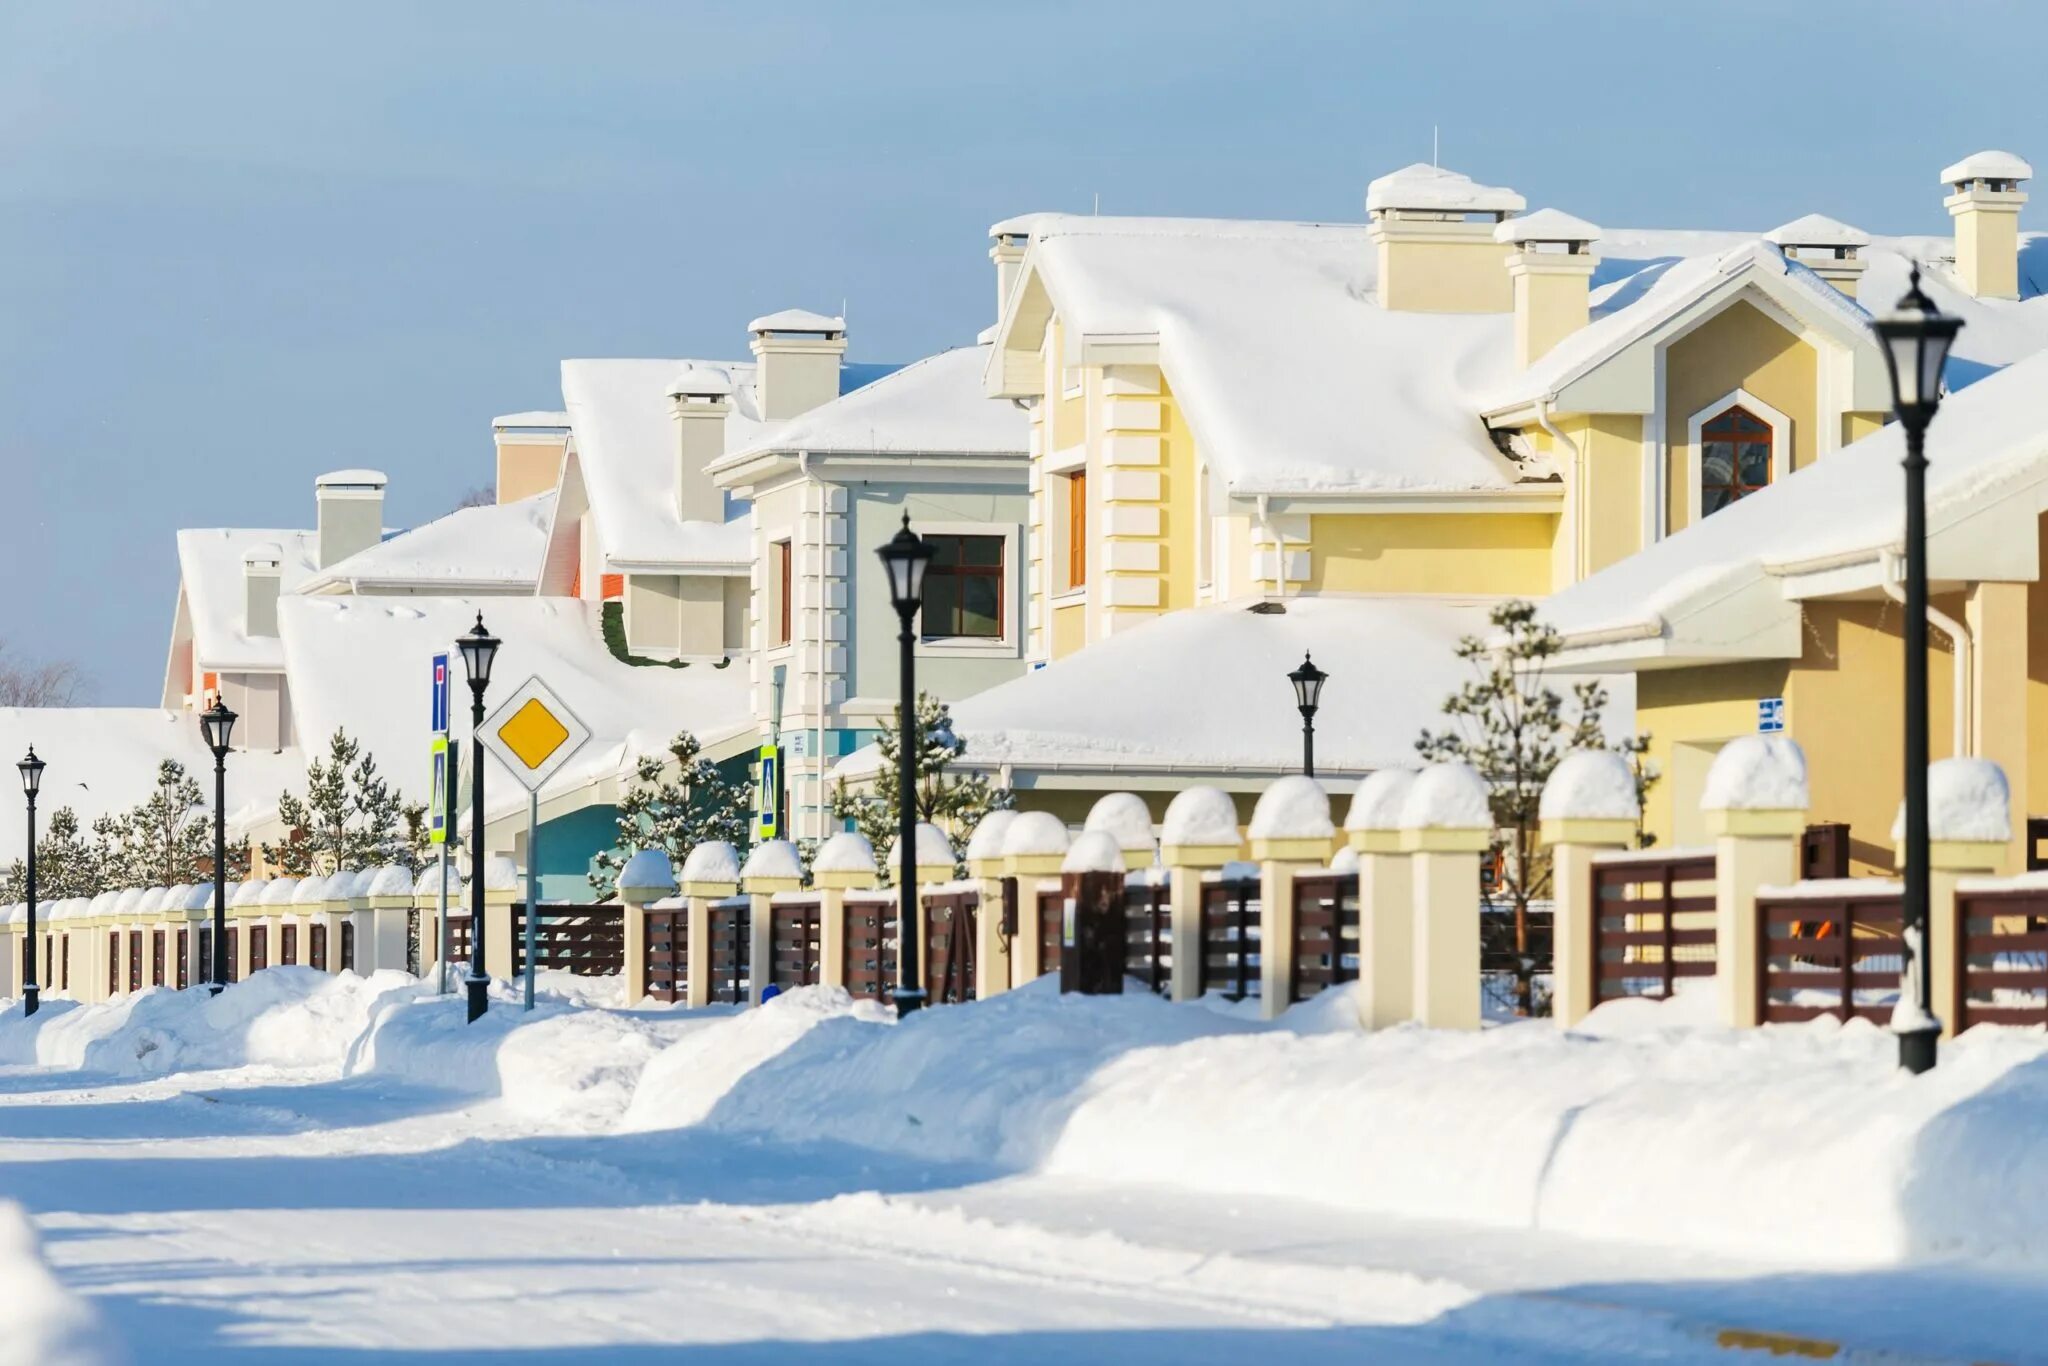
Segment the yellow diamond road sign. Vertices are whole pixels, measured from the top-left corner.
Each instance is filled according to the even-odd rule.
[[[539,789],[590,737],[590,733],[560,699],[537,678],[531,678],[502,703],[486,719],[480,735],[486,747],[530,790]]]

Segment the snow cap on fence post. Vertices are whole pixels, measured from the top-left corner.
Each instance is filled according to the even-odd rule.
[[[411,909],[413,875],[401,865],[388,863],[380,867],[363,873],[356,881],[357,894],[367,900],[372,910]]]
[[[1640,814],[1634,771],[1623,756],[1610,750],[1571,751],[1556,765],[1541,794],[1539,804],[1540,838],[1547,845],[1567,844],[1624,848],[1634,843]]]
[[[1992,871],[2001,867],[2012,835],[2009,783],[2001,766],[1990,759],[1957,756],[1934,761],[1928,769],[1929,867],[1961,871]],[[1901,868],[1906,861],[1903,802],[1891,830]]]
[[[1398,768],[1375,770],[1365,778],[1354,793],[1344,823],[1347,845],[1353,852],[1394,853],[1400,849],[1400,816],[1407,794],[1416,777],[1414,771]]]
[[[1331,818],[1327,793],[1315,779],[1295,773],[1278,779],[1259,796],[1249,827],[1252,858],[1256,861],[1325,861],[1336,829]]]
[[[1020,812],[1004,831],[1003,848],[1005,869],[1008,875],[1019,877],[1057,876],[1070,842],[1065,824],[1047,811]]]
[[[1709,834],[1717,836],[1796,836],[1804,832],[1810,799],[1804,751],[1794,739],[1779,733],[1740,736],[1724,745],[1708,771],[1701,802]]]
[[[800,890],[803,884],[803,872],[800,854],[792,842],[782,839],[772,839],[756,844],[750,851],[741,870],[741,881],[745,892],[750,895],[757,895]]]
[[[928,822],[919,822],[916,828],[914,879],[913,885],[952,881],[956,867],[955,853],[948,837],[940,827]],[[904,859],[899,840],[890,847],[887,865],[893,870],[900,869]]]
[[[1493,828],[1489,791],[1484,780],[1472,766],[1461,762],[1431,763],[1418,774],[1403,798],[1400,821],[1403,852],[1484,852],[1491,844]]]
[[[424,867],[414,884],[413,891],[416,910],[438,911],[441,885],[444,875],[439,860]],[[445,866],[445,881],[451,912],[460,906],[463,882],[459,871],[451,859]]]
[[[1062,875],[1095,874],[1121,874],[1126,871],[1125,852],[1114,835],[1107,830],[1084,830],[1072,843],[1063,858],[1061,868]]]
[[[1114,792],[1103,795],[1092,807],[1084,823],[1084,832],[1108,833],[1116,842],[1121,852],[1126,871],[1134,871],[1153,866],[1156,861],[1156,846],[1149,808],[1141,797],[1132,792]]]
[[[876,885],[878,870],[871,843],[860,833],[840,830],[821,844],[813,859],[812,872],[813,885],[821,889],[866,889]]]
[[[1162,860],[1168,867],[1195,868],[1220,868],[1240,857],[1243,845],[1234,798],[1219,788],[1199,785],[1178,793],[1168,805],[1162,829]]]
[[[683,894],[692,897],[724,898],[737,893],[740,876],[740,866],[737,852],[733,845],[723,839],[701,842],[692,848],[686,858],[680,875]]]
[[[617,878],[616,889],[622,904],[642,907],[676,893],[678,886],[672,864],[665,849],[640,849],[630,856]]]
[[[1005,875],[1003,844],[1008,829],[1017,817],[1017,812],[1007,809],[986,812],[970,837],[964,855],[971,876],[985,880],[999,879]]]

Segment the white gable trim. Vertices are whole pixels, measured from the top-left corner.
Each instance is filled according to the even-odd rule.
[[[1791,472],[1784,465],[1792,451],[1793,425],[1790,417],[1740,387],[1702,408],[1688,418],[1688,486],[1686,491],[1689,525],[1697,524],[1704,517],[1702,492],[1703,460],[1701,433],[1706,424],[1733,406],[1740,405],[1765,422],[1772,432],[1770,482],[1775,484]]]

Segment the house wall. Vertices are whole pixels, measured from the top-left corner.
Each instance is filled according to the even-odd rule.
[[[496,502],[503,504],[552,490],[557,486],[562,456],[566,447],[566,436],[550,436],[501,433],[496,436]]]
[[[1471,514],[1310,515],[1307,590],[1367,593],[1448,593],[1489,595],[1540,595],[1550,591],[1552,541],[1557,518],[1547,514]]]
[[[630,574],[625,581],[625,621],[628,647],[632,652],[654,658],[718,658],[727,653],[733,609],[728,606],[728,582],[746,583],[723,575],[672,575]]]
[[[1666,348],[1664,408],[1666,455],[1667,526],[1674,533],[1696,520],[1698,486],[1688,424],[1704,407],[1741,388],[1791,419],[1792,470],[1804,467],[1817,455],[1815,415],[1818,358],[1813,347],[1752,305],[1738,300]],[[1774,479],[1789,473],[1781,464],[1773,470]],[[1782,462],[1785,453],[1779,449],[1773,456]]]
[[[224,672],[219,675],[220,690],[225,704],[239,716],[234,737],[236,748],[248,751],[274,751],[289,747],[294,743],[287,678],[281,673]]]

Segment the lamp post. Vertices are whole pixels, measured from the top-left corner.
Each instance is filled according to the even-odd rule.
[[[225,791],[225,763],[237,715],[216,695],[214,703],[200,718],[204,739],[215,758],[215,774],[213,888],[212,968],[208,994],[218,996],[227,982],[227,956],[225,921],[226,897],[226,855],[224,813]]]
[[[37,757],[31,745],[26,756],[18,765],[27,802],[26,913],[26,930],[23,965],[24,1016],[33,1016],[39,1008],[39,987],[37,983],[36,953],[38,941],[37,922],[37,885],[35,807],[45,763]]]
[[[1303,774],[1310,777],[1314,777],[1313,718],[1319,706],[1319,697],[1328,675],[1314,665],[1309,653],[1305,651],[1303,663],[1287,675],[1294,688],[1298,708],[1303,718]]]
[[[485,970],[485,830],[482,726],[485,716],[484,698],[500,641],[486,630],[479,610],[473,630],[457,638],[473,700],[471,772],[472,800],[472,906],[470,971],[466,980],[467,1020],[472,1023],[487,1011],[488,974]]]
[[[1938,408],[1945,360],[1962,320],[1943,313],[1920,288],[1920,272],[1915,266],[1908,291],[1891,312],[1872,322],[1886,359],[1896,415],[1905,432],[1905,535],[1906,569],[1904,638],[1905,662],[1904,809],[1905,861],[1902,909],[1905,947],[1900,1004],[1893,1017],[1901,1067],[1918,1074],[1934,1068],[1941,1025],[1931,1008],[1928,780],[1929,756],[1925,478],[1925,433]]]
[[[914,641],[916,617],[921,607],[925,573],[933,554],[931,546],[911,530],[907,508],[900,531],[876,552],[887,570],[890,595],[900,621],[899,802],[899,845],[898,978],[894,994],[899,1018],[920,1008],[924,997],[916,914],[917,738]]]

